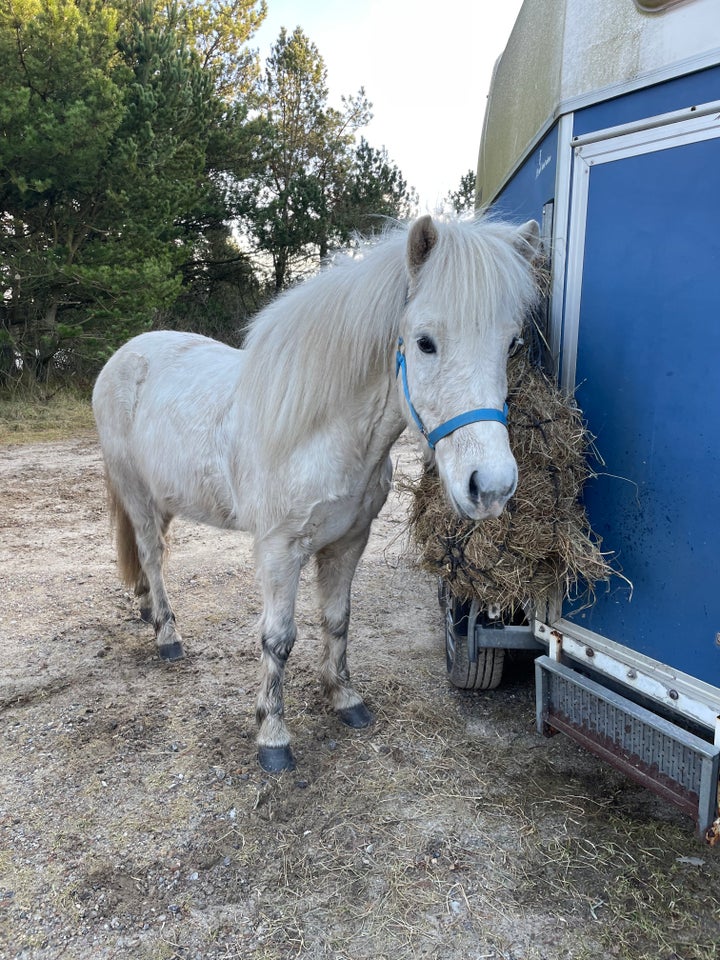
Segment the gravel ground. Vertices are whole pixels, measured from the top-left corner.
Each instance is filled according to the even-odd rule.
[[[155,656],[153,639],[116,576],[96,440],[88,434],[68,441],[0,448],[0,652],[0,959],[135,960],[242,958],[504,960],[617,957],[633,960],[709,960],[720,957],[720,852],[697,841],[690,821],[562,737],[545,740],[535,732],[531,662],[512,662],[502,688],[489,694],[464,695],[447,684],[435,585],[405,557],[405,504],[394,493],[377,522],[355,583],[350,667],[378,720],[369,731],[343,728],[324,706],[315,673],[319,636],[311,582],[304,583],[298,606],[300,636],[288,668],[287,711],[299,767],[292,775],[263,775],[255,763],[254,714],[260,604],[247,537],[177,522],[167,579],[189,655],[180,664],[163,664]],[[417,454],[404,439],[395,454],[404,469],[415,469]]]

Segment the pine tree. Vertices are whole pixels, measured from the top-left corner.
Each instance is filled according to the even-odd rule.
[[[99,361],[134,333],[149,327],[177,298],[206,231],[228,219],[228,205],[220,174],[213,175],[213,163],[242,142],[242,111],[233,111],[217,93],[223,74],[220,67],[209,69],[188,37],[181,10],[174,3],[158,6],[152,1],[106,3],[101,0],[0,0],[0,126],[5,134],[0,140],[0,332],[0,374],[46,377],[51,367],[81,360]]]
[[[475,198],[475,190],[476,176],[473,170],[468,170],[468,172],[461,177],[460,183],[457,191],[451,191],[446,199],[457,215],[474,210]]]
[[[299,27],[290,35],[283,29],[266,64],[265,72],[258,84],[258,105],[267,127],[259,174],[248,186],[244,211],[246,227],[257,249],[272,259],[272,286],[279,292],[295,274],[316,266],[334,246],[346,242],[354,229],[369,225],[368,214],[400,216],[413,200],[400,173],[390,165],[385,152],[375,151],[363,140],[356,146],[356,135],[371,119],[371,106],[362,87],[356,95],[342,98],[339,110],[328,105],[327,69],[317,48]]]

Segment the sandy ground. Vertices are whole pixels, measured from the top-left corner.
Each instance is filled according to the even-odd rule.
[[[377,522],[355,583],[350,668],[378,719],[368,731],[346,730],[325,708],[315,674],[319,640],[311,580],[306,577],[298,605],[299,637],[287,672],[286,701],[298,769],[278,777],[263,775],[255,763],[254,712],[260,602],[254,579],[249,538],[177,522],[167,579],[188,655],[182,663],[165,665],[155,655],[153,638],[116,576],[96,441],[89,435],[71,441],[0,448],[0,958],[155,959],[276,958],[525,960],[612,957],[684,960],[720,957],[720,853],[697,842],[690,821],[561,737],[546,740],[535,733],[532,664],[511,662],[502,688],[487,694],[463,694],[447,683],[436,587],[405,555],[405,505],[394,493]],[[395,450],[402,469],[415,469],[416,454],[406,440]]]

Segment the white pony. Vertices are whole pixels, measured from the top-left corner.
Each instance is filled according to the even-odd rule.
[[[346,658],[351,582],[373,521],[386,499],[391,479],[390,448],[406,426],[423,432],[452,506],[462,516],[478,520],[499,514],[516,488],[517,471],[505,428],[506,358],[536,291],[531,263],[539,243],[535,221],[519,226],[489,220],[438,222],[425,215],[407,228],[397,228],[360,257],[335,265],[278,298],[255,318],[242,352],[198,335],[155,331],[135,337],[112,356],[98,377],[92,398],[115,521],[120,574],[140,598],[141,615],[154,623],[160,657],[173,661],[184,654],[162,574],[166,532],[174,515],[254,533],[256,566],[263,595],[261,678],[257,707],[259,762],[265,770],[280,771],[295,766],[283,706],[283,670],[296,638],[295,603],[301,567],[315,556],[324,642],[320,674],[323,687],[338,716],[351,727],[367,726],[374,719],[351,683]]]

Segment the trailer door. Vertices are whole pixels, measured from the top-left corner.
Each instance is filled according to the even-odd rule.
[[[608,592],[601,584],[596,604],[586,610],[568,603],[564,618],[713,685],[720,685],[720,120],[709,106],[666,117],[648,129],[616,129],[584,139],[575,147],[562,358],[564,386],[574,388],[604,462],[600,476],[588,483],[585,496],[590,522],[633,585],[632,595],[622,580],[614,579]]]

